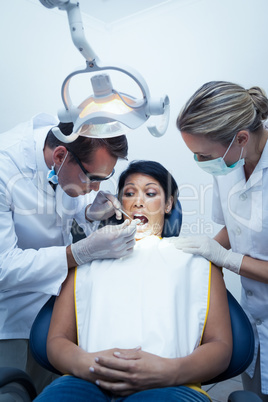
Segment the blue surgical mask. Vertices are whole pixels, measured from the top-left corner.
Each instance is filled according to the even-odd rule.
[[[52,166],[50,170],[48,171],[47,178],[48,181],[54,184],[58,184],[58,176],[55,171],[55,166],[56,165]]]
[[[55,171],[55,163],[48,172],[47,176],[47,180],[52,183],[54,184],[58,184],[58,175],[65,161],[68,154],[68,150],[67,152],[63,160],[63,161],[60,166],[57,173]]]
[[[227,166],[224,160],[225,157],[234,141],[236,136],[235,136],[231,142],[228,148],[223,156],[218,158],[206,161],[201,161],[203,162],[198,161],[196,154],[194,154],[194,158],[198,166],[205,171],[215,176],[221,175],[225,175],[233,171],[239,167],[244,165],[245,161],[244,162],[244,158],[242,158],[243,149],[242,147],[239,159],[239,160],[230,166]]]

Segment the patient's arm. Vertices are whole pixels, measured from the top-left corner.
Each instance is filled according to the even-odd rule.
[[[142,351],[128,351],[120,350],[117,361],[109,357],[105,357],[98,354],[99,359],[98,363],[94,362],[94,371],[99,380],[99,385],[103,388],[123,396],[133,392],[149,388],[171,386],[192,383],[202,382],[210,379],[222,372],[228,367],[230,361],[232,350],[232,336],[227,297],[224,283],[221,272],[218,268],[212,265],[211,292],[210,307],[206,326],[203,337],[202,344],[189,356],[182,358],[168,359],[159,357]],[[109,378],[112,382],[101,380],[101,376]]]
[[[130,349],[126,350],[115,349],[91,353],[87,353],[76,345],[77,340],[74,304],[74,274],[71,270],[64,284],[60,295],[55,302],[47,344],[48,357],[52,365],[63,373],[68,373],[93,382],[97,380],[101,387],[122,396],[144,389],[177,385],[188,383],[203,382],[215,376],[226,369],[230,360],[232,349],[232,337],[226,291],[221,272],[218,268],[212,267],[211,290],[211,297],[209,313],[202,343],[191,355],[181,358],[167,359],[139,350]],[[97,356],[98,362],[94,361]]]
[[[179,381],[188,382],[193,382],[196,380],[202,382],[210,379],[224,371],[228,367],[232,353],[232,335],[230,317],[226,289],[220,269],[212,265],[211,292],[211,296],[209,312],[207,321],[201,346],[196,349],[192,354],[185,358],[179,359],[179,369],[177,377]]]
[[[77,346],[77,336],[74,301],[74,270],[71,269],[66,280],[63,285],[60,295],[55,301],[47,342],[47,353],[50,363],[61,372],[71,374],[76,376],[93,382],[96,380],[96,376],[89,369],[95,362],[95,358],[100,354],[103,356],[116,359],[112,354],[119,349],[114,349],[98,352],[100,353],[88,353]]]

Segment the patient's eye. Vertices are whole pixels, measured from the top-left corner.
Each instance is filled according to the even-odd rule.
[[[135,194],[135,190],[136,189],[132,188],[128,187],[130,188],[125,188],[124,191],[123,195],[126,197],[131,197]]]
[[[134,195],[134,192],[128,191],[129,192],[125,192],[124,195],[126,197],[130,197]]]
[[[147,194],[146,195],[149,197],[154,197],[158,194],[154,191],[149,191],[145,193]]]

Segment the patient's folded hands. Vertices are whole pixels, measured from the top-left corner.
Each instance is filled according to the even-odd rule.
[[[106,354],[98,353],[97,354],[94,365],[90,367],[90,370],[97,379],[96,384],[102,388],[119,396],[126,396],[136,392],[151,388],[163,387],[169,385],[170,378],[174,375],[174,371],[172,362],[175,359],[168,359],[157,356],[153,354],[142,351],[140,347],[132,349],[116,349],[113,353],[113,357]]]

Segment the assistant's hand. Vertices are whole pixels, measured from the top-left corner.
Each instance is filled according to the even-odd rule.
[[[224,267],[238,274],[239,274],[240,269],[243,257],[243,255],[231,251],[226,249],[220,245],[217,241],[205,235],[199,235],[201,236],[183,237],[175,237],[169,238],[169,241],[174,244],[175,247],[185,252],[202,256],[209,260],[216,265],[220,267]]]
[[[125,222],[119,225],[108,225],[94,232],[87,237],[71,245],[71,250],[74,258],[77,264],[80,265],[91,261],[97,259],[117,258],[124,257],[130,254],[133,250],[135,243],[136,224],[135,220],[130,223],[128,219]]]
[[[86,208],[86,218],[91,221],[96,221],[105,220],[116,214],[116,219],[121,219],[122,215],[120,211],[116,208],[121,208],[121,204],[117,198],[109,192],[99,191],[96,196],[93,203]]]
[[[89,369],[94,374],[97,379],[97,384],[102,388],[120,396],[125,396],[135,392],[147,389],[167,386],[171,385],[172,373],[172,368],[170,364],[171,359],[163,358],[150,353],[145,352],[140,349],[131,349],[127,350],[119,349],[114,353],[115,359],[99,355],[95,361],[97,362]]]

